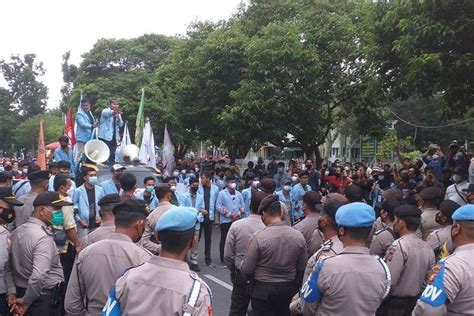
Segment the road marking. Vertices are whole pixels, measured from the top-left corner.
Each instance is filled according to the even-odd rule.
[[[233,290],[233,286],[211,275],[207,275],[207,274],[203,276],[211,280],[225,288],[231,291]]]

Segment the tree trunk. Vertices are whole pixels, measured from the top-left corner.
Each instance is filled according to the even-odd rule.
[[[180,159],[184,159],[186,153],[187,153],[189,146],[186,144],[175,144],[174,146],[175,150],[174,155],[176,160]]]

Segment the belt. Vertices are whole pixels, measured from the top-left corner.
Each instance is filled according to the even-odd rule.
[[[254,280],[254,285],[274,286],[287,286],[289,285],[294,286],[294,282],[293,281],[281,282],[263,282],[258,280]]]

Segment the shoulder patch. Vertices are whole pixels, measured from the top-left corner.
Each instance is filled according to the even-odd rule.
[[[434,307],[438,307],[445,304],[448,296],[444,288],[444,276],[445,268],[444,261],[439,261],[432,270],[431,274],[428,279],[428,285],[425,289],[421,295],[420,300],[425,303]]]
[[[397,250],[396,251],[396,246],[395,248],[392,244],[392,247],[391,245],[387,251],[386,255],[384,259],[386,262],[390,262],[392,259]]]
[[[317,261],[317,262],[310,276],[303,286],[300,291],[300,297],[304,299],[308,303],[314,303],[322,299],[322,294],[318,287],[318,281],[320,272],[324,264],[325,259],[321,259]]]

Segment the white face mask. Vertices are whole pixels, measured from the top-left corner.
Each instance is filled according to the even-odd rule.
[[[296,182],[298,178],[296,176],[292,176],[291,180],[294,182]]]
[[[176,189],[176,185],[175,187],[174,185],[170,187],[170,190],[174,192]]]
[[[200,169],[198,168],[193,169],[196,171],[194,172],[199,172]]]
[[[229,187],[233,190],[236,188],[236,183],[230,183]]]
[[[453,182],[457,183],[461,182],[463,178],[461,177],[463,176],[458,175],[454,175],[452,176]]]
[[[329,176],[330,173],[327,169],[325,172],[325,176]]]
[[[283,188],[283,190],[288,191],[290,191],[291,187],[290,185],[285,185]]]
[[[183,174],[186,174],[186,170],[181,170],[182,175]]]
[[[179,174],[179,172],[178,171],[174,171],[173,174],[173,176],[177,177]]]
[[[435,160],[437,160],[439,157],[439,155],[435,154],[431,157]]]
[[[252,182],[252,186],[254,187],[258,187],[260,185],[260,181],[256,180]]]
[[[25,175],[28,171],[28,169],[27,168],[23,169],[22,170],[22,171]]]

